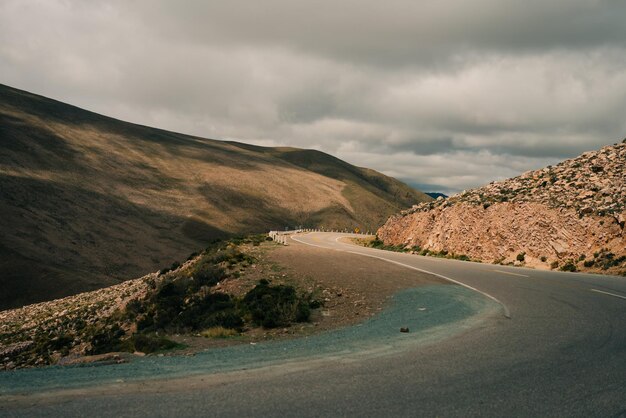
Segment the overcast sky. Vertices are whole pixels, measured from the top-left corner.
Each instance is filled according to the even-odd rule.
[[[0,0],[0,82],[125,120],[215,139],[231,139],[264,145],[284,145],[319,149],[361,166],[371,167],[428,191],[453,192],[512,176],[621,140],[626,134],[626,1],[574,0],[421,0],[281,1],[45,0]]]

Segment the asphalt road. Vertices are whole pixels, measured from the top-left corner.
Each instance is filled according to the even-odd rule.
[[[173,383],[164,382],[158,390],[103,393],[85,392],[83,396],[22,406],[18,409],[0,409],[0,415],[109,416],[371,416],[550,416],[611,417],[626,416],[626,279],[577,273],[552,272],[431,258],[362,248],[338,241],[345,234],[311,233],[298,235],[292,245],[308,245],[344,251],[347,257],[371,256],[381,258],[381,263],[392,262],[444,276],[482,292],[500,302],[503,308],[470,330],[433,344],[415,347],[401,353],[362,360],[327,362],[305,365],[294,364],[206,377],[181,390]]]

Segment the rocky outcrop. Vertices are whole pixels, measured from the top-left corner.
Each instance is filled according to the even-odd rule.
[[[113,316],[131,300],[142,298],[148,289],[148,283],[157,279],[158,274],[154,273],[138,279],[130,280],[117,285],[56,300],[39,303],[12,310],[0,311],[0,370],[29,366],[40,366],[57,363],[63,356],[84,355],[88,351],[93,333],[112,326],[115,322]]]
[[[541,268],[557,268],[571,270],[588,270],[615,273],[626,272],[626,245],[625,236],[626,204],[626,141],[562,162],[555,166],[525,173],[521,176],[460,193],[449,198],[421,204],[390,218],[378,232],[378,237],[388,245],[401,245],[457,255],[461,254],[485,262],[520,264]]]

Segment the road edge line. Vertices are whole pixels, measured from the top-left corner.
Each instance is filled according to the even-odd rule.
[[[438,277],[466,288],[481,294],[486,297],[494,301],[502,307],[504,312],[504,317],[511,319],[510,311],[506,305],[495,297],[487,293],[473,287],[441,274],[422,269],[406,264],[375,255],[367,254],[354,251],[340,249],[336,249],[308,243],[296,238],[295,236],[291,236],[290,238],[302,244],[336,251],[346,252],[354,254],[378,259],[407,268]],[[334,241],[338,242],[337,239]]]
[[[593,289],[589,289],[590,291],[608,295],[626,300],[626,296],[616,294],[609,292],[604,291],[591,288]]]

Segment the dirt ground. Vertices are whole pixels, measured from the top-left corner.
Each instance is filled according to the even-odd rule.
[[[252,288],[262,278],[268,279],[274,284],[289,284],[304,292],[312,292],[316,299],[323,302],[323,306],[312,311],[311,321],[307,323],[295,324],[290,327],[268,330],[260,328],[250,329],[240,336],[221,338],[209,338],[185,335],[170,337],[178,342],[185,344],[187,348],[173,352],[171,354],[192,354],[207,348],[278,339],[299,337],[361,322],[382,310],[393,294],[405,289],[427,284],[445,284],[446,282],[433,276],[404,268],[383,261],[348,253],[306,246],[298,243],[282,246],[271,242],[267,242],[258,247],[249,247],[244,250],[259,261],[242,272],[241,277],[220,283],[216,289],[235,294],[243,294]]]

